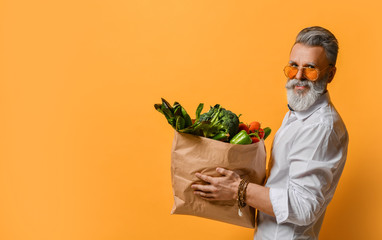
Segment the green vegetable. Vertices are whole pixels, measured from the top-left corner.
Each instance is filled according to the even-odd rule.
[[[197,108],[196,113],[196,117],[195,122],[198,122],[200,117],[200,114],[204,106],[204,104],[202,103],[200,103]]]
[[[186,110],[178,102],[174,102],[173,106],[168,102],[162,98],[162,104],[155,104],[154,106],[157,111],[163,114],[170,125],[176,130],[183,133],[189,133],[194,135],[206,137],[226,142],[235,135],[239,130],[239,117],[232,112],[223,108],[218,103],[214,107],[210,107],[209,111],[203,114],[200,114],[204,106],[203,102],[199,104],[196,110],[196,118],[193,125],[192,121]]]
[[[162,98],[162,104],[154,104],[154,108],[165,116],[169,124],[176,130],[180,130],[188,127],[192,125],[192,121],[190,117],[187,113],[185,109],[177,102],[176,101],[172,107],[166,100]]]
[[[175,128],[176,130],[183,129],[185,126],[185,121],[183,117],[181,116],[177,116],[176,119],[176,123]]]
[[[214,105],[216,106],[210,108],[208,112],[201,115],[194,124],[187,128],[181,130],[180,132],[187,133],[212,138],[220,133],[228,134],[229,138],[233,136],[238,132],[239,120],[238,116],[230,111],[223,108],[218,104]],[[200,112],[202,108],[200,104],[197,110],[197,117]]]
[[[223,132],[221,132],[219,133],[212,138],[212,139],[222,141],[228,141],[229,135],[230,134]]]
[[[231,139],[238,131],[240,121],[238,116],[232,112],[223,108],[218,104],[214,105],[216,106],[210,108],[208,112],[201,115],[199,121],[211,121],[212,124],[216,124],[221,125],[222,130],[230,135]]]
[[[264,139],[263,137],[264,140],[269,136],[271,132],[271,128],[267,127],[265,128],[264,129]]]
[[[185,126],[187,126],[187,127],[192,125],[192,121],[190,116],[187,114],[186,110],[182,107],[181,106],[182,116],[185,120]]]
[[[250,144],[252,143],[252,139],[251,138],[245,130],[242,130],[234,136],[230,141],[231,144],[241,144],[245,145],[246,144]]]

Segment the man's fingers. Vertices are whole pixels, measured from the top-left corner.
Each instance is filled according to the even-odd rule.
[[[216,171],[220,174],[224,176],[230,176],[235,172],[222,168],[218,167],[217,169],[216,167]]]
[[[216,171],[220,174],[224,176],[227,175],[227,171],[229,171],[223,168],[218,168],[220,167],[216,168]]]
[[[201,192],[203,191],[194,191],[194,194],[197,195],[201,196],[202,197],[209,198],[213,197],[211,195],[211,193]]]
[[[191,187],[192,189],[201,191],[206,192],[213,192],[215,188],[211,185],[210,185],[195,184],[191,185]]]
[[[210,201],[214,200],[214,198],[212,194],[210,193],[208,193],[200,191],[194,191],[194,194],[200,196],[202,199]]]
[[[202,180],[206,182],[211,183],[213,182],[213,178],[209,176],[198,173],[196,173],[195,176]]]
[[[194,193],[194,194],[199,196],[203,199],[209,201],[213,201],[214,199],[214,193],[215,187],[211,185],[196,184],[192,184],[194,185],[191,185],[191,188],[195,190]]]

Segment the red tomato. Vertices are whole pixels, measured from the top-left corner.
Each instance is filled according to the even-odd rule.
[[[256,121],[252,122],[249,124],[249,131],[252,132],[256,132],[254,131],[259,130],[260,127],[260,123]]]
[[[258,132],[259,137],[262,139],[264,138],[264,131],[261,127]]]
[[[257,137],[251,137],[252,141],[252,143],[256,143],[260,141]]]
[[[240,123],[239,126],[239,131],[244,130],[249,134],[249,129],[247,125],[243,123]]]

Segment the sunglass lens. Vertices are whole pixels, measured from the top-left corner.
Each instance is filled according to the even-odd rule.
[[[285,67],[284,72],[286,76],[287,77],[289,78],[287,79],[291,79],[295,77],[298,72],[298,68],[290,66],[286,66],[288,67]]]
[[[308,79],[312,81],[313,81],[317,80],[318,76],[318,73],[316,69],[314,68],[305,68],[304,70],[306,71],[304,72],[307,79]]]

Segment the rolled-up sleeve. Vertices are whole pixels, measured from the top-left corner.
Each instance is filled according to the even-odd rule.
[[[269,195],[277,223],[282,223],[287,222],[302,226],[307,225],[315,221],[322,213],[325,209],[324,205],[332,198],[342,170],[345,158],[343,156],[344,152],[341,148],[344,146],[331,128],[323,124],[316,124],[300,129],[293,142],[292,147],[287,158],[290,164],[287,188],[283,188],[271,187]]]

